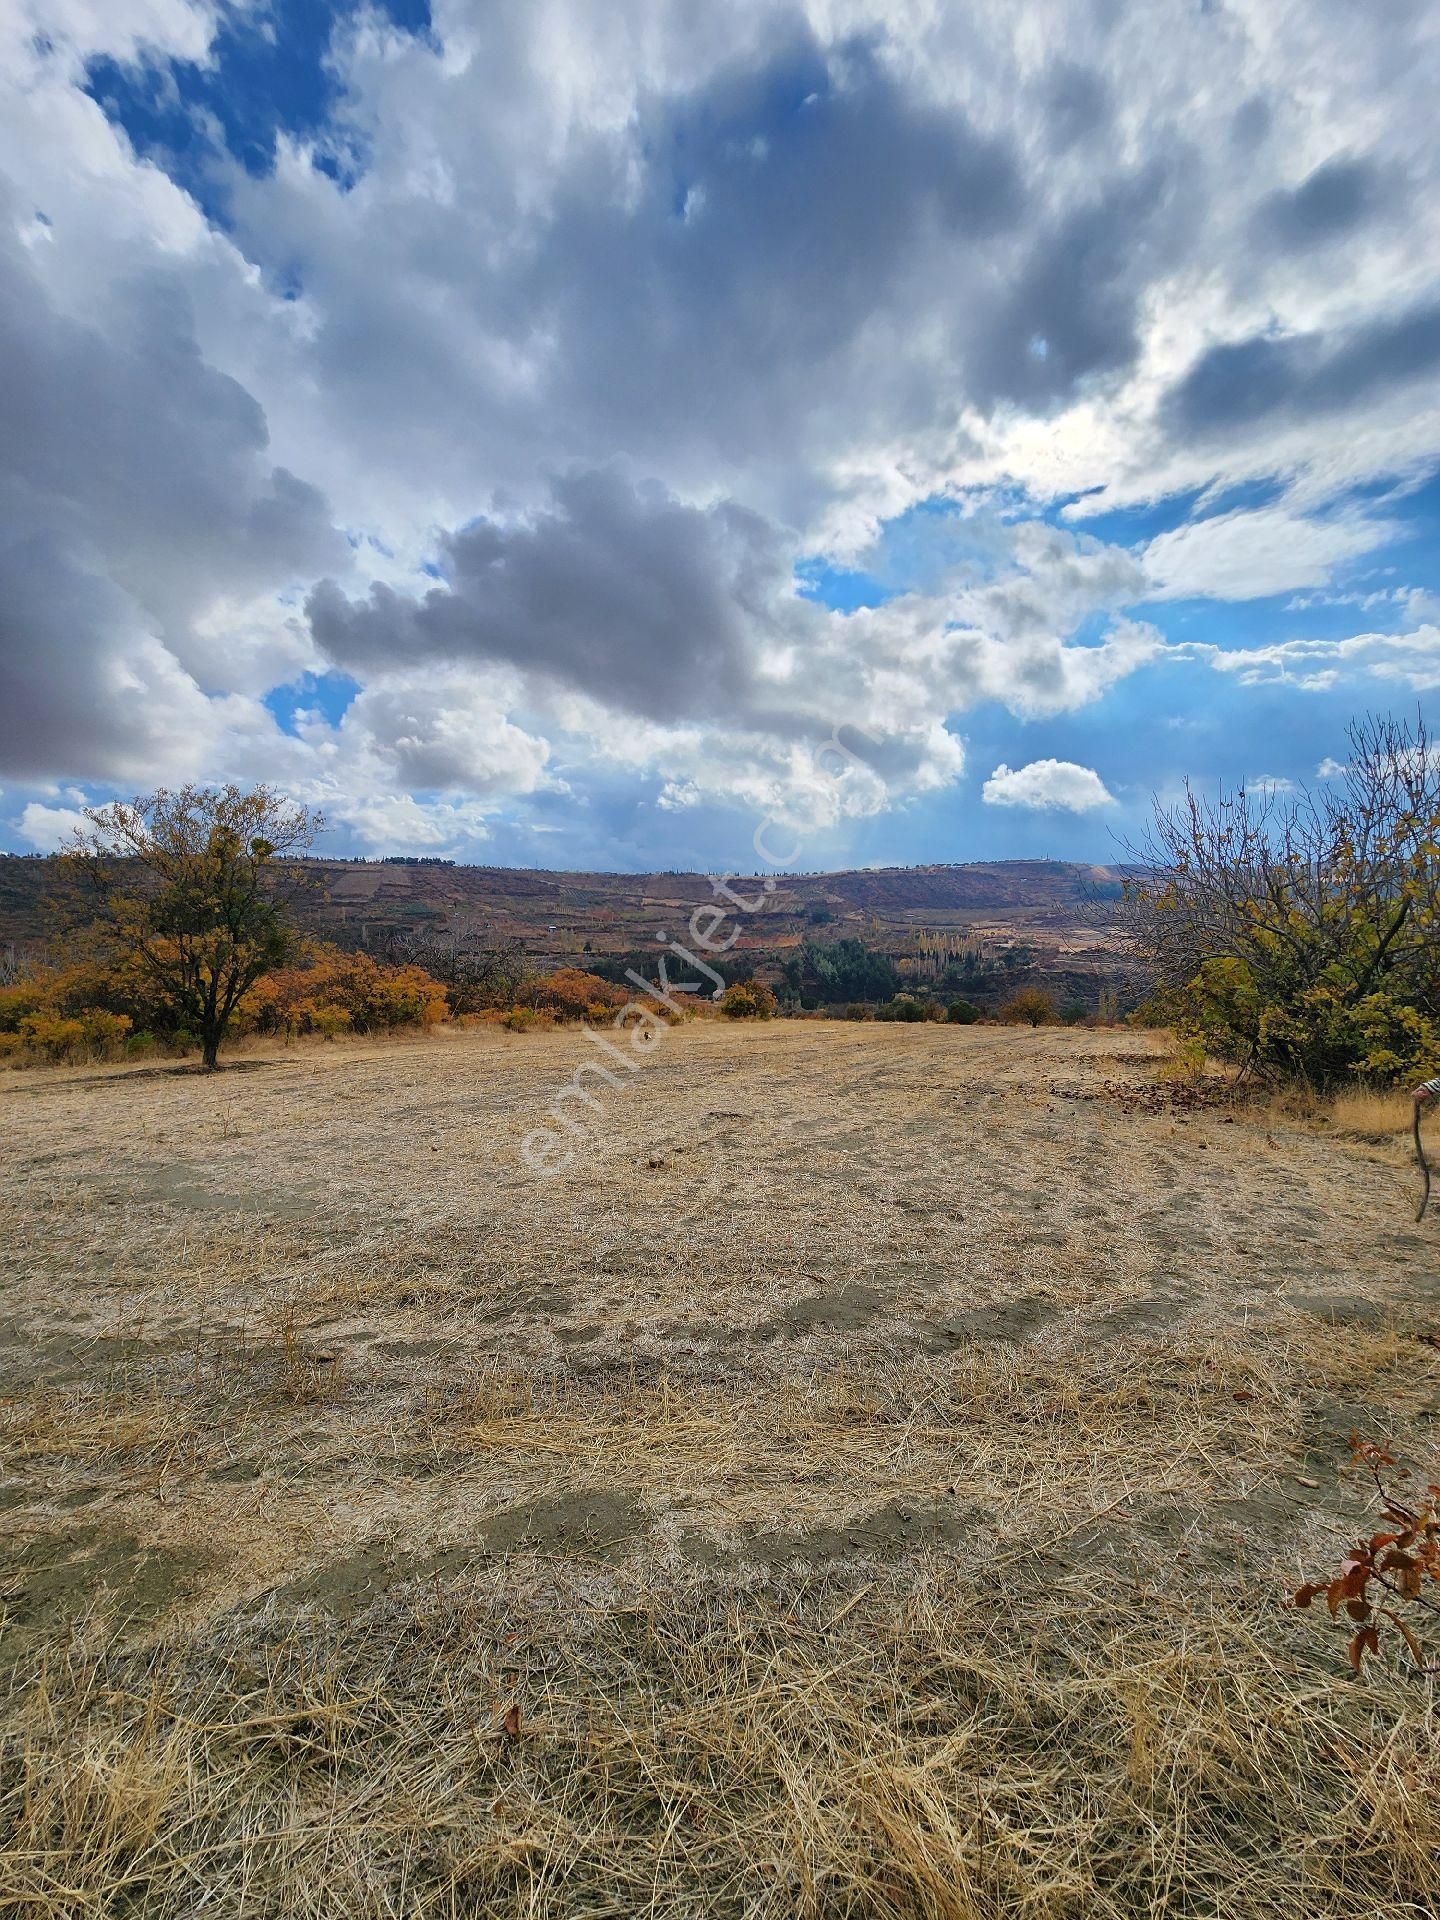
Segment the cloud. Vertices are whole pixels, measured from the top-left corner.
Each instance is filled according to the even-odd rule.
[[[421,799],[405,791],[391,790],[361,795],[347,794],[341,818],[360,846],[371,855],[421,852],[453,858],[474,850],[490,838],[492,810],[481,803],[449,797]]]
[[[813,821],[871,812],[956,778],[964,761],[946,718],[987,699],[1030,717],[1083,707],[1160,652],[1155,629],[1115,616],[1096,642],[1072,644],[1073,630],[1141,590],[1146,577],[1133,558],[1091,538],[1032,524],[992,530],[988,581],[975,586],[966,567],[937,579],[932,590],[843,615],[798,593],[795,536],[728,500],[697,508],[609,469],[556,479],[543,511],[508,524],[483,520],[444,542],[446,580],[417,598],[378,583],[359,601],[326,582],[309,599],[316,645],[347,673],[408,673],[466,663],[516,676],[522,702],[609,759],[656,771],[667,782],[665,807],[696,793]],[[824,746],[835,728],[864,731],[861,759],[841,797],[822,769]]]
[[[1298,588],[1324,585],[1343,563],[1379,546],[1395,535],[1394,523],[1376,519],[1355,508],[1320,519],[1309,518],[1282,506],[1229,512],[1190,522],[1149,542],[1144,559],[1159,598],[1206,596],[1226,600],[1259,598]]]
[[[0,767],[13,775],[135,779],[156,762],[173,766],[188,739],[201,762],[226,718],[207,701],[207,690],[256,693],[313,656],[304,628],[275,619],[255,626],[255,603],[347,555],[318,490],[269,458],[266,420],[253,396],[200,352],[188,296],[162,266],[109,290],[102,319],[81,319],[57,302],[15,230],[16,196],[0,183],[0,359],[16,373],[0,386],[0,663],[8,695],[0,707]]]
[[[1244,782],[1246,789],[1253,793],[1263,796],[1279,796],[1296,791],[1296,782],[1286,776],[1262,773],[1249,776]]]
[[[1345,681],[1369,678],[1421,692],[1440,686],[1440,627],[1426,623],[1405,634],[1366,633],[1341,639],[1303,638],[1244,648],[1227,649],[1203,643],[1187,643],[1179,652],[1208,661],[1216,670],[1235,675],[1246,686],[1288,682],[1303,691],[1325,691]]]
[[[1145,623],[1121,618],[1113,623],[1105,637],[1095,644],[1068,644],[1062,633],[1041,629],[1029,634],[1003,636],[957,628],[947,639],[952,676],[966,679],[974,690],[966,705],[988,695],[1024,718],[1048,717],[1093,704],[1111,687],[1160,655],[1164,644],[1157,630]]]
[[[415,601],[377,584],[364,604],[348,603],[330,581],[313,592],[308,609],[316,639],[331,660],[348,669],[373,670],[376,665],[459,658],[499,661],[577,689],[598,700],[661,720],[762,701],[759,654],[812,640],[826,620],[822,609],[797,597],[792,580],[793,546],[760,517],[727,501],[705,508],[688,506],[657,489],[638,489],[613,470],[573,474],[553,482],[549,507],[529,521],[505,525],[484,519],[444,540],[445,583]]]
[[[550,744],[515,724],[506,713],[513,689],[461,670],[428,675],[421,681],[385,674],[358,694],[335,730],[317,723],[301,724],[305,740],[320,753],[333,752],[350,786],[366,762],[381,770],[383,783],[405,790],[468,794],[478,800],[533,792],[546,781]]]
[[[1373,159],[1336,156],[1312,171],[1297,187],[1277,189],[1261,201],[1256,213],[1256,237],[1263,243],[1301,252],[1327,245],[1353,232],[1386,207],[1392,196],[1385,171]]]
[[[1440,363],[1440,303],[1425,302],[1399,314],[1386,314],[1343,330],[1282,335],[1261,334],[1212,347],[1200,357],[1167,397],[1164,414],[1178,434],[1252,433],[1271,418],[1304,417],[1317,421],[1360,406],[1392,389],[1404,388],[1432,374]]]
[[[1114,180],[1090,201],[1067,208],[1033,235],[1026,257],[1011,275],[1008,291],[987,313],[984,300],[976,304],[984,325],[976,328],[964,373],[975,405],[987,410],[1002,402],[1018,402],[1037,410],[1078,393],[1083,383],[1127,371],[1140,356],[1143,290],[1180,248],[1191,216],[1185,171],[1176,153]]]
[[[1062,57],[1053,62],[1043,81],[1043,95],[1047,115],[1049,140],[1054,149],[1061,152],[1090,141],[1101,133],[1112,117],[1113,107],[1109,89],[1102,75],[1093,69]]]
[[[217,26],[217,6],[209,0],[14,0],[0,26],[0,37],[10,33],[17,40],[45,35],[61,53],[134,60],[145,54],[198,61],[206,57]]]
[[[885,55],[883,32],[826,38],[789,6],[739,7],[731,33],[704,28],[681,8],[660,8],[654,24],[618,17],[604,36],[574,7],[543,47],[517,11],[494,10],[480,58],[465,64],[415,43],[378,53],[362,36],[336,56],[365,112],[370,166],[362,191],[341,195],[305,151],[284,148],[273,176],[231,179],[240,242],[268,277],[300,274],[316,326],[304,349],[322,430],[368,449],[369,463],[326,481],[344,502],[368,474],[384,474],[458,518],[487,484],[531,498],[544,465],[604,463],[619,449],[690,497],[724,488],[787,520],[820,504],[820,470],[851,455],[856,440],[931,434],[941,386],[965,386],[967,365],[1000,397],[1017,387],[1051,396],[1113,351],[1094,335],[1062,352],[1069,322],[1050,285],[1037,286],[1035,313],[1017,312],[1006,269],[1029,215],[1033,191],[1012,131],[982,128],[959,102],[936,102]],[[1056,334],[1055,358],[1003,367],[1000,350],[1015,325]],[[1097,296],[1111,301],[1121,253],[1103,273],[1092,241]],[[1133,210],[1106,202],[1085,217],[1118,226]],[[555,44],[570,58],[550,77]]]
[[[1096,771],[1074,763],[1051,758],[1038,760],[1015,770],[1002,763],[983,784],[982,799],[988,805],[1085,813],[1115,803]]]
[[[19,818],[18,829],[22,838],[41,853],[56,852],[74,832],[87,826],[84,814],[77,808],[57,807],[33,801],[26,804]]]
[[[656,806],[665,811],[681,811],[700,805],[705,795],[694,781],[672,781],[665,782],[656,800]]]
[[[631,443],[662,433],[667,451],[694,432],[748,463],[758,449],[824,424],[826,378],[865,367],[886,383],[888,404],[903,403],[879,353],[906,303],[932,312],[962,271],[1004,249],[1025,215],[1030,194],[1011,135],[982,132],[963,108],[937,109],[916,89],[901,85],[873,42],[860,37],[824,48],[809,31],[778,37],[757,57],[723,65],[693,90],[641,98],[621,141],[599,136],[578,153],[537,236],[527,294],[547,312],[556,349],[557,405],[609,436],[622,417]],[[949,353],[980,361],[1001,318],[993,297],[970,300],[966,325],[952,325]],[[1052,391],[1068,376],[1053,369],[1042,378]]]
[[[298,286],[308,330],[294,371],[320,481],[348,519],[378,499],[453,525],[502,489],[533,506],[546,467],[603,464],[619,450],[687,499],[727,493],[791,526],[819,526],[843,494],[861,519],[936,491],[978,447],[978,424],[1114,399],[1143,362],[1151,306],[1203,231],[1207,165],[1174,125],[1101,141],[1122,117],[1123,61],[1113,40],[1075,47],[1089,56],[1036,74],[1025,50],[1028,28],[974,20],[960,47],[880,6],[847,10],[853,31],[828,8],[751,4],[728,10],[726,29],[680,7],[617,8],[603,36],[579,7],[559,8],[548,35],[519,10],[491,9],[483,32],[442,15],[443,45],[345,36],[333,57],[367,147],[364,179],[342,192],[307,146],[282,142],[273,174],[229,178],[237,238],[271,283]]]

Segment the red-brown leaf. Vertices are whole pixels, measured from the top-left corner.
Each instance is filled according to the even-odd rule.
[[[1378,1650],[1378,1631],[1372,1624],[1361,1628],[1352,1638],[1347,1649],[1347,1656],[1354,1671],[1359,1674],[1362,1661],[1366,1653],[1375,1654]]]
[[[1424,1650],[1410,1626],[1397,1615],[1388,1614],[1402,1635],[1416,1664],[1422,1668],[1426,1665]]]

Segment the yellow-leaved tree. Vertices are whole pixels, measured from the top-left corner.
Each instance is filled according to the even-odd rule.
[[[262,785],[250,790],[231,784],[216,788],[189,785],[85,811],[86,826],[75,831],[61,857],[89,919],[88,934],[107,964],[125,974],[174,1028],[195,1034],[206,1070],[213,1070],[238,1002],[260,978],[286,960],[292,937],[290,906],[306,880],[305,868],[293,858],[307,850],[324,824],[322,816]]]
[[[1433,1073],[1440,1064],[1440,756],[1419,716],[1413,723],[1372,716],[1350,726],[1346,764],[1330,764],[1314,789],[1294,791],[1262,783],[1206,798],[1189,789],[1179,807],[1157,807],[1151,837],[1131,852],[1143,873],[1131,882],[1124,912],[1160,1011],[1215,1052],[1267,1077],[1298,1077],[1319,1085]]]

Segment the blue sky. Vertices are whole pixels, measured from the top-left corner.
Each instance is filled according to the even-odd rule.
[[[475,0],[19,0],[0,23],[0,263],[9,394],[0,405],[0,845],[51,847],[87,803],[180,780],[266,780],[324,810],[335,850],[599,868],[754,866],[760,824],[805,867],[1036,855],[1107,859],[1183,781],[1327,778],[1357,712],[1422,707],[1440,674],[1440,162],[1429,104],[1440,70],[1434,9],[1397,7],[1381,27],[1334,0],[1280,14],[1254,0],[919,10],[888,0],[804,4]],[[858,748],[839,779],[831,738]]]

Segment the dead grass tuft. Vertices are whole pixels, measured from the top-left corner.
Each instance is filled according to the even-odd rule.
[[[133,1393],[117,1387],[41,1386],[8,1398],[0,1407],[0,1441],[10,1462],[17,1464],[38,1460],[153,1459],[168,1455],[195,1443],[199,1432],[191,1409],[181,1402],[153,1391]]]
[[[1413,1105],[1404,1091],[1357,1088],[1336,1095],[1329,1103],[1328,1117],[1335,1130],[1343,1136],[1379,1144],[1388,1143],[1410,1132]]]
[[[824,1583],[709,1596],[643,1586],[602,1592],[550,1581],[547,1602],[513,1576],[478,1587],[416,1590],[348,1628],[268,1637],[239,1627],[230,1646],[172,1647],[146,1657],[51,1655],[35,1672],[0,1770],[0,1905],[63,1920],[125,1908],[162,1920],[207,1909],[311,1916],[596,1914],[952,1917],[1172,1914],[1427,1913],[1440,1898],[1440,1770],[1424,1698],[1382,1672],[1358,1687],[1316,1659],[1313,1644],[1251,1595],[1197,1606],[1085,1567],[1034,1561],[1019,1610],[980,1573],[938,1564],[852,1592]]]

